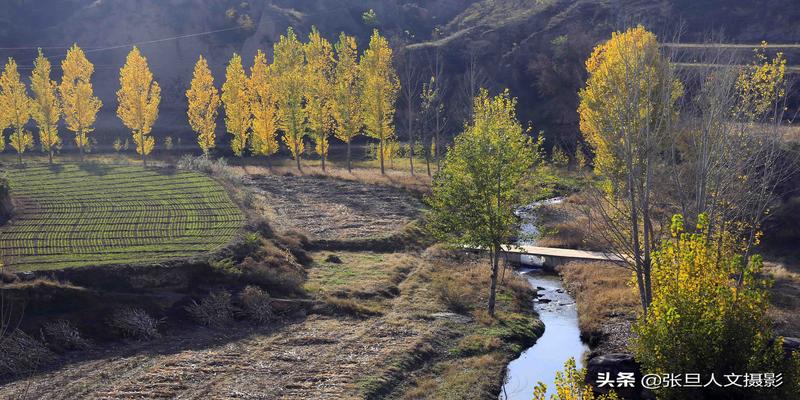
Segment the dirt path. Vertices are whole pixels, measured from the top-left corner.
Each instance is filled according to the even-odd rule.
[[[382,236],[402,228],[406,224],[419,216],[423,204],[411,195],[399,189],[386,186],[364,184],[357,182],[311,176],[306,177],[271,175],[251,175],[253,185],[259,193],[265,196],[267,205],[272,209],[274,215],[270,215],[270,221],[280,229],[298,229],[307,233],[313,238],[322,239],[344,239]]]

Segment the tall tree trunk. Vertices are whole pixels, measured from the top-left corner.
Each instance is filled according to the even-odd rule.
[[[347,162],[348,172],[351,173],[352,173],[351,159],[351,140],[350,140],[347,141]]]
[[[148,166],[147,165],[146,157],[145,152],[145,147],[143,135],[140,130],[139,134],[141,146],[141,157],[143,164],[144,167]]]
[[[18,157],[19,165],[22,166],[22,158],[21,154],[22,154],[19,150],[18,152]]]
[[[410,143],[409,150],[410,172],[412,176],[415,176],[414,163],[414,150],[413,137]]]
[[[495,313],[496,292],[499,264],[500,245],[494,243],[491,256],[492,258],[492,266],[491,281],[489,298],[488,303],[488,311],[490,316],[494,317]]]
[[[385,176],[384,156],[384,140],[382,136],[381,138],[379,147],[380,157],[380,164],[381,174]]]
[[[322,156],[322,168],[323,172],[326,172],[326,157],[324,156]]]
[[[298,171],[302,173],[301,163],[300,159],[300,155],[298,154],[296,157],[296,164]]]
[[[80,136],[79,137],[79,146],[80,162],[83,163],[84,159],[84,154],[83,133],[81,129],[79,132]]]
[[[435,139],[434,155],[436,162],[436,173],[440,172],[441,168],[440,146],[440,139],[438,131],[437,132]]]
[[[427,174],[430,178],[432,176],[431,169],[430,150],[430,146],[426,146],[425,154],[426,166],[427,170]]]
[[[48,154],[49,156],[49,164],[52,165],[53,163],[53,155],[52,146],[49,150]]]

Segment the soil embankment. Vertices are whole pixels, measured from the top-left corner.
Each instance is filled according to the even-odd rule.
[[[3,176],[0,176],[0,225],[1,225],[8,221],[11,217],[13,209],[13,205],[11,200],[10,191],[7,179]]]

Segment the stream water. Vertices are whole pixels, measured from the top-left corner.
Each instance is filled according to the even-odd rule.
[[[571,296],[564,290],[559,276],[534,267],[542,263],[534,257],[522,260],[528,266],[518,270],[538,292],[539,297],[535,300],[534,309],[539,313],[539,317],[545,326],[545,332],[534,345],[526,350],[508,365],[506,381],[500,394],[500,400],[529,400],[537,383],[542,381],[547,387],[546,399],[555,393],[554,380],[556,372],[562,370],[565,362],[571,357],[575,358],[578,368],[582,367],[584,354],[589,349],[581,340],[575,303]],[[552,199],[521,208],[517,213],[522,219],[521,233],[519,243],[534,245],[539,233],[536,224],[538,205],[560,202],[562,199]]]

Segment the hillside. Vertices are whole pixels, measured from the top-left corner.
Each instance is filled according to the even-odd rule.
[[[619,27],[641,22],[664,37],[673,38],[682,20],[681,41],[700,42],[712,31],[721,33],[727,42],[756,43],[762,40],[784,43],[800,42],[800,11],[793,0],[746,1],[632,0],[325,0],[273,0],[242,2],[238,0],[129,0],[12,0],[4,5],[9,10],[0,19],[0,58],[14,56],[24,68],[30,69],[38,45],[57,63],[64,56],[65,48],[76,41],[86,49],[97,70],[95,87],[105,106],[98,122],[100,145],[107,145],[126,133],[114,114],[118,72],[131,43],[139,43],[164,91],[161,115],[155,127],[156,135],[187,135],[184,95],[195,59],[201,54],[208,58],[219,85],[228,57],[236,51],[248,62],[259,47],[270,52],[273,44],[289,25],[304,35],[316,25],[326,37],[334,38],[341,30],[357,36],[363,45],[373,27],[361,18],[366,10],[375,9],[377,25],[398,47],[409,43],[416,50],[426,50],[419,68],[427,74],[431,48],[439,49],[444,56],[443,72],[448,84],[447,93],[461,105],[467,104],[464,86],[466,67],[473,57],[481,74],[480,82],[493,88],[508,87],[520,98],[520,117],[547,132],[551,143],[561,142],[570,147],[576,131],[576,92],[583,81],[583,62],[594,44]],[[451,109],[449,131],[458,130],[463,112]],[[799,57],[790,53],[790,64]]]

